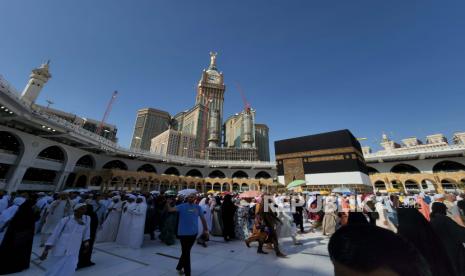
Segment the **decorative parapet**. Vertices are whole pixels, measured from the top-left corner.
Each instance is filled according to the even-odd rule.
[[[149,159],[170,163],[178,163],[182,165],[195,165],[211,167],[224,167],[228,168],[237,167],[244,167],[268,169],[276,169],[276,162],[254,161],[241,161],[219,160],[209,160],[169,155],[158,155],[148,151],[125,148],[110,140],[70,122],[57,116],[42,111],[40,107],[34,105],[30,106],[21,100],[19,92],[13,87],[0,75],[0,96],[5,95],[23,108],[26,113],[43,121],[44,124],[58,126],[65,130],[70,135],[92,144],[107,152],[111,152],[134,157],[143,157]],[[31,116],[25,116],[28,120]]]

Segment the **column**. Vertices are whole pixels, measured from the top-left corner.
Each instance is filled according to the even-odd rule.
[[[55,191],[57,192],[63,190],[64,186],[65,186],[66,180],[69,175],[72,172],[66,171],[61,171],[63,172],[59,172],[56,178],[54,183],[55,187]]]
[[[17,166],[12,166],[13,172],[10,176],[7,182],[7,184],[5,188],[6,189],[8,193],[14,192],[14,191],[18,190],[19,186],[20,185],[25,173],[29,167],[28,165],[15,165]]]

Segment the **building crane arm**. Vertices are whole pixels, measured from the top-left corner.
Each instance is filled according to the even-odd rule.
[[[251,109],[250,105],[245,96],[245,94],[239,83],[236,83],[236,85],[240,93],[244,104],[244,108],[245,112],[250,113],[250,107]]]
[[[100,135],[103,129],[103,127],[105,123],[108,118],[112,108],[112,106],[118,94],[117,90],[116,92],[115,90],[112,94],[110,101],[109,101],[103,117],[96,131],[96,134]]]

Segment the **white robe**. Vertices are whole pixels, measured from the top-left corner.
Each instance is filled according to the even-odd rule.
[[[148,205],[144,202],[134,204],[132,208],[128,209],[128,211],[130,214],[129,236],[129,240],[128,247],[137,249],[142,247],[144,236],[144,231],[146,216],[147,206]]]
[[[280,207],[282,211],[278,212],[277,213],[277,217],[281,220],[282,224],[282,226],[279,222],[277,225],[277,233],[279,238],[292,237],[296,237],[297,233],[297,228],[295,223],[294,223],[292,214],[290,211],[290,206],[287,204],[283,204],[278,207]]]
[[[0,214],[5,210],[9,207],[8,206],[9,197],[10,196],[4,195],[2,199],[0,199]]]
[[[116,239],[116,243],[117,243],[124,246],[129,246],[129,242],[131,237],[129,235],[129,227],[131,223],[131,215],[129,211],[132,208],[134,208],[135,202],[131,203],[126,202],[124,205],[123,209]]]
[[[48,246],[52,246],[51,253],[47,262],[47,266],[48,268],[45,274],[47,276],[66,276],[73,275],[75,271],[78,262],[79,252],[82,242],[90,239],[90,217],[86,216],[82,218],[84,225],[80,225],[75,219],[73,215],[61,219],[59,223],[55,228],[52,234],[49,238],[46,244]]]
[[[121,218],[122,208],[122,202],[118,201],[117,203],[112,202],[108,209],[113,209],[109,213],[107,217],[104,221],[102,225],[102,229],[97,234],[96,242],[114,242],[116,239]]]
[[[45,234],[51,234],[59,223],[63,217],[69,216],[73,214],[72,202],[65,200],[56,200],[50,204],[47,208],[48,208],[45,222],[40,233]]]
[[[209,205],[203,204],[201,205],[199,205],[202,209],[207,225],[209,233],[212,229],[212,213]],[[198,236],[201,236],[203,233],[203,225],[201,221],[200,216],[198,219]]]
[[[378,213],[379,217],[376,221],[376,225],[379,227],[384,228],[388,230],[390,230],[396,233],[397,231],[397,229],[395,225],[389,220],[388,216],[387,211],[383,203],[379,202],[378,201],[375,205],[376,212]],[[384,223],[386,222],[387,224]]]

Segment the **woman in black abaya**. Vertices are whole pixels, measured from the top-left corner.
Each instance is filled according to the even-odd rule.
[[[33,208],[35,201],[31,199],[28,199],[20,205],[16,213],[10,221],[6,230],[6,232],[0,247],[0,258],[2,265],[0,265],[0,275],[19,272],[29,268],[35,227],[35,216]]]

